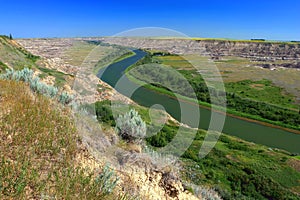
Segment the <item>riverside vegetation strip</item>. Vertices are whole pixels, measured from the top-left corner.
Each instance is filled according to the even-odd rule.
[[[299,105],[294,104],[294,97],[290,94],[284,94],[283,89],[275,86],[269,80],[254,81],[246,80],[238,82],[225,83],[226,93],[221,93],[216,89],[207,87],[204,80],[196,70],[192,68],[191,64],[178,55],[169,56],[171,55],[164,56],[164,53],[155,52],[151,53],[150,51],[148,55],[135,65],[149,64],[150,63],[160,63],[165,64],[174,68],[184,76],[189,82],[193,88],[201,105],[209,106],[212,97],[214,102],[218,102],[218,95],[226,95],[227,101],[227,112],[232,114],[257,120],[266,122],[288,128],[300,130],[300,116],[297,109]],[[171,74],[162,74],[159,72],[155,72],[148,67],[144,66],[135,71],[133,66],[127,70],[130,79],[139,84],[139,81],[148,82],[157,82],[177,88],[176,92],[184,97],[189,97],[191,92],[182,90],[181,83],[174,78],[170,79]],[[168,95],[174,96],[171,92],[158,85],[148,85],[147,87],[158,91]],[[266,94],[269,97],[266,99]],[[161,54],[158,57],[157,54]],[[153,73],[157,73],[154,76]],[[255,83],[257,87],[255,88]]]

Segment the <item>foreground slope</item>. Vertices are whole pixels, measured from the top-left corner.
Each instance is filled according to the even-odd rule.
[[[1,154],[0,163],[0,199],[31,199],[60,198],[69,199],[78,198],[82,199],[91,198],[102,198],[106,195],[100,190],[102,183],[96,183],[93,179],[93,173],[80,167],[80,163],[76,158],[80,151],[79,147],[80,141],[73,123],[69,116],[69,111],[56,103],[43,96],[33,94],[25,84],[11,81],[0,81],[0,135],[1,141],[0,150]]]

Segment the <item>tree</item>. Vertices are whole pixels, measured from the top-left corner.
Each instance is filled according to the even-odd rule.
[[[12,34],[9,35],[9,36],[10,41],[11,40],[13,39]]]
[[[130,142],[137,142],[144,138],[146,135],[146,125],[144,121],[143,121],[138,113],[138,112],[133,109],[132,108],[129,112],[123,115],[119,116],[117,120],[116,121],[116,127],[121,137],[126,140]]]

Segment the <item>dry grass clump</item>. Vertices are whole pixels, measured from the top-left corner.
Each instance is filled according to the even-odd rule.
[[[0,146],[0,199],[87,199],[93,199],[110,198],[115,195],[109,194],[103,190],[103,183],[108,181],[100,179],[103,175],[96,176],[93,172],[81,168],[76,165],[75,160],[76,155],[79,151],[77,145],[79,139],[73,122],[69,116],[69,111],[61,105],[58,104],[41,95],[37,95],[33,94],[25,83],[12,81],[4,81],[0,80],[0,137],[1,141]]]

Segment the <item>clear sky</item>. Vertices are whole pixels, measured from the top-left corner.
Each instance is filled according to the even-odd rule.
[[[0,34],[11,34],[15,37],[65,37],[88,36],[109,36],[125,30],[141,27],[161,27],[173,29],[184,33],[192,37],[234,38],[240,39],[263,38],[273,40],[300,40],[300,0],[286,0],[282,1],[278,0],[235,0],[203,0],[184,0],[180,1],[160,0],[119,1],[109,0],[104,1],[100,0],[73,1],[53,0],[0,0]]]

